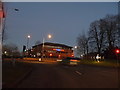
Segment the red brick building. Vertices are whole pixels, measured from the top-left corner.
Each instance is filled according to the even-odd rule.
[[[42,57],[43,56],[45,58],[60,58],[71,57],[75,56],[73,54],[73,50],[72,49],[73,47],[62,44],[54,43],[45,42],[43,46],[43,43],[42,43],[38,45],[33,46],[32,49],[28,50],[28,52],[25,52],[25,55],[31,57]]]

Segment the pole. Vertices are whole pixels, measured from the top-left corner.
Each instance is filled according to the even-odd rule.
[[[28,50],[29,38],[27,36],[27,50]]]
[[[2,36],[3,29],[2,24],[3,26],[3,18],[0,18],[0,53],[1,57],[0,55],[0,61],[2,61],[2,40],[3,34]]]
[[[44,43],[45,39],[43,37],[43,41],[42,50],[42,59],[43,61],[44,49]]]
[[[3,30],[2,24],[3,26],[3,18],[1,16],[0,21],[0,71],[2,74],[1,70],[2,72],[2,36],[3,38],[2,34]],[[2,80],[2,75],[0,75],[0,89],[2,89],[2,82],[1,84]],[[1,3],[1,2],[0,1],[0,3]]]
[[[27,51],[26,49],[27,53],[27,58],[29,55],[29,51],[28,50],[29,46],[28,48],[29,42],[29,37],[27,37]]]

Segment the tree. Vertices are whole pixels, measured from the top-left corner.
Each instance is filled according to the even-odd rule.
[[[114,53],[113,51],[117,46],[119,49],[120,45],[120,29],[119,31],[120,27],[120,16],[116,15],[107,15],[106,17],[99,20],[97,20],[93,22],[90,24],[89,33],[89,50],[95,52],[100,53],[98,54],[105,53],[103,54],[110,58],[114,58]]]
[[[11,43],[9,44],[3,45],[3,50],[2,48],[3,56],[14,57],[19,57],[20,55],[20,53],[17,46],[15,44]]]
[[[88,38],[83,34],[84,35],[79,35],[77,38],[78,51],[79,55],[80,53],[86,55],[84,54],[88,54]]]
[[[117,21],[118,17],[119,16],[107,15],[104,19],[104,20],[106,24],[104,28],[105,28],[106,38],[106,42],[108,45],[108,47],[109,49],[116,46],[118,42],[118,40],[120,37],[118,33],[119,33],[118,26],[117,27],[118,23]]]
[[[120,17],[117,15],[107,15],[104,19],[104,20],[106,23],[105,28],[104,26],[105,30],[105,34],[106,38],[105,37],[106,46],[107,46],[105,50],[104,49],[104,54],[106,58],[113,59],[117,58],[116,57],[115,52],[114,53],[115,48],[119,48],[120,46],[120,24],[119,26],[120,22],[119,19],[120,21]]]
[[[94,46],[94,50],[95,49],[97,53],[101,54],[101,53],[103,46],[104,39],[105,35],[105,31],[104,27],[105,23],[104,20],[100,19],[101,20],[97,20],[93,22],[90,24],[89,33],[89,41],[90,45]]]
[[[120,13],[117,17],[117,27],[118,39],[118,45],[116,46],[120,47]],[[120,6],[120,1],[119,4]]]

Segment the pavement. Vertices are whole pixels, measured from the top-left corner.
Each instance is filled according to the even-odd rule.
[[[19,83],[24,80],[24,78],[26,78],[26,76],[29,76],[29,75],[33,70],[34,69],[33,67],[28,67],[27,69],[26,68],[27,66],[21,69],[21,70],[25,68],[25,70],[24,71],[25,73],[22,74],[20,77],[17,78],[15,81],[8,84],[8,82],[7,83],[5,83],[2,81],[2,88],[15,88],[17,85],[19,85]],[[13,67],[11,67],[11,62],[8,63],[8,62],[4,62],[4,63],[7,63],[6,65],[9,67],[6,67],[6,66],[4,68],[2,68],[4,70],[4,68],[8,69],[7,68],[10,68],[10,70],[7,71],[7,74],[9,74],[10,73],[10,75],[12,75],[10,72],[11,72],[12,69],[11,68],[13,68]],[[19,65],[17,68],[19,70],[19,68],[21,68]],[[6,71],[4,71],[4,74],[6,74]],[[15,70],[14,70],[14,74],[15,74]],[[9,75],[5,75],[9,77]],[[11,59],[9,59],[10,61]],[[25,70],[27,70],[25,71]],[[14,77],[14,75],[13,76]],[[10,66],[9,66],[10,65]],[[14,67],[15,68],[15,67]],[[9,73],[8,73],[9,72]],[[11,76],[10,76],[11,77]],[[16,76],[15,77],[16,77]],[[4,77],[5,78],[5,77]],[[12,79],[11,80],[12,80]]]
[[[30,69],[28,71],[26,71],[26,73],[23,74],[21,77],[19,77],[19,79],[16,80],[15,82],[10,84],[10,85],[6,86],[5,88],[16,88],[26,77],[29,76],[29,75],[33,71],[33,68]],[[3,88],[4,88],[4,87]]]

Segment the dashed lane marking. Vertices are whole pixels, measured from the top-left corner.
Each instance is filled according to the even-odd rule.
[[[77,74],[81,75],[83,74],[78,71],[75,71]]]

